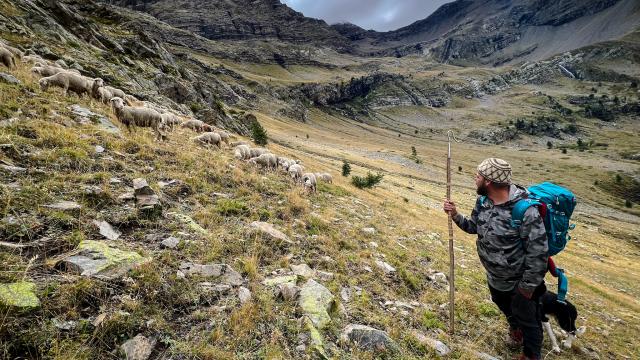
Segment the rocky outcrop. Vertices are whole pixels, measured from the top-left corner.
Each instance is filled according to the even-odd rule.
[[[218,0],[213,1],[195,0],[180,2],[181,12],[176,12],[176,2],[165,0],[117,0],[110,3],[145,12],[177,28],[186,30],[200,35],[208,39],[223,40],[277,39],[282,41],[296,43],[309,43],[319,46],[329,46],[339,50],[349,50],[350,42],[336,30],[328,25],[323,21],[306,17],[283,4],[277,0],[261,0],[249,2],[239,1],[234,2]]]
[[[40,306],[40,302],[35,293],[36,286],[33,282],[20,281],[20,282],[5,284],[0,284],[0,308],[16,310],[28,310],[36,308]]]

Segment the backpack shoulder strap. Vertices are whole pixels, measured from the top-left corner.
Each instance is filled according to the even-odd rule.
[[[534,206],[538,206],[542,205],[540,202],[532,199],[522,199],[517,201],[512,210],[512,214],[511,225],[514,228],[518,229],[522,224],[523,219],[525,214],[529,207]]]

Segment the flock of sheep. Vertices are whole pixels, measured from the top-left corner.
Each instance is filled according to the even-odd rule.
[[[250,163],[265,169],[275,171],[279,169],[289,174],[296,183],[302,184],[307,191],[313,192],[317,192],[317,184],[320,180],[331,184],[334,178],[328,173],[317,173],[305,172],[304,166],[300,164],[300,160],[295,160],[284,157],[279,157],[273,154],[264,148],[252,148],[244,143],[234,143],[235,147],[234,153],[234,157],[239,160],[245,160]]]
[[[164,131],[172,131],[177,125],[201,133],[192,139],[198,143],[205,146],[212,145],[222,148],[223,143],[230,147],[234,145],[234,154],[235,158],[246,161],[262,168],[275,171],[279,169],[289,174],[295,182],[303,185],[306,191],[317,192],[317,181],[332,183],[332,176],[327,173],[306,173],[304,168],[299,161],[277,156],[262,148],[251,148],[244,142],[229,143],[232,135],[222,129],[216,129],[202,121],[177,115],[150,102],[141,101],[119,89],[106,85],[102,79],[85,77],[77,69],[70,69],[62,59],[52,63],[33,53],[26,55],[20,50],[10,46],[0,40],[0,62],[10,69],[16,69],[16,57],[23,63],[32,63],[31,72],[41,77],[38,82],[43,92],[52,87],[62,88],[65,95],[70,91],[81,97],[85,94],[106,104],[110,104],[117,119],[130,130],[134,127],[147,127],[152,128],[156,135],[156,139],[161,140],[165,138]]]

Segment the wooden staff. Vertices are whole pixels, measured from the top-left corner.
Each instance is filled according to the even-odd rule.
[[[449,247],[450,268],[449,277],[450,280],[449,303],[450,320],[449,329],[450,335],[454,336],[454,320],[455,298],[455,284],[454,263],[453,231],[452,216],[448,212]],[[447,166],[447,184],[446,195],[447,201],[451,201],[451,140],[453,136],[452,131],[448,131],[448,143]]]

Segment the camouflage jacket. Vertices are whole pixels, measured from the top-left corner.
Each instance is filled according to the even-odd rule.
[[[477,249],[481,262],[486,270],[489,285],[499,291],[509,291],[518,286],[524,290],[532,291],[543,282],[547,270],[548,248],[544,223],[536,207],[530,207],[525,214],[522,225],[518,230],[511,226],[511,215],[513,207],[518,200],[526,198],[527,192],[524,188],[511,184],[509,201],[503,204],[494,206],[492,201],[487,197],[479,197],[469,218],[457,213],[453,220],[465,232],[478,235],[477,243]]]

